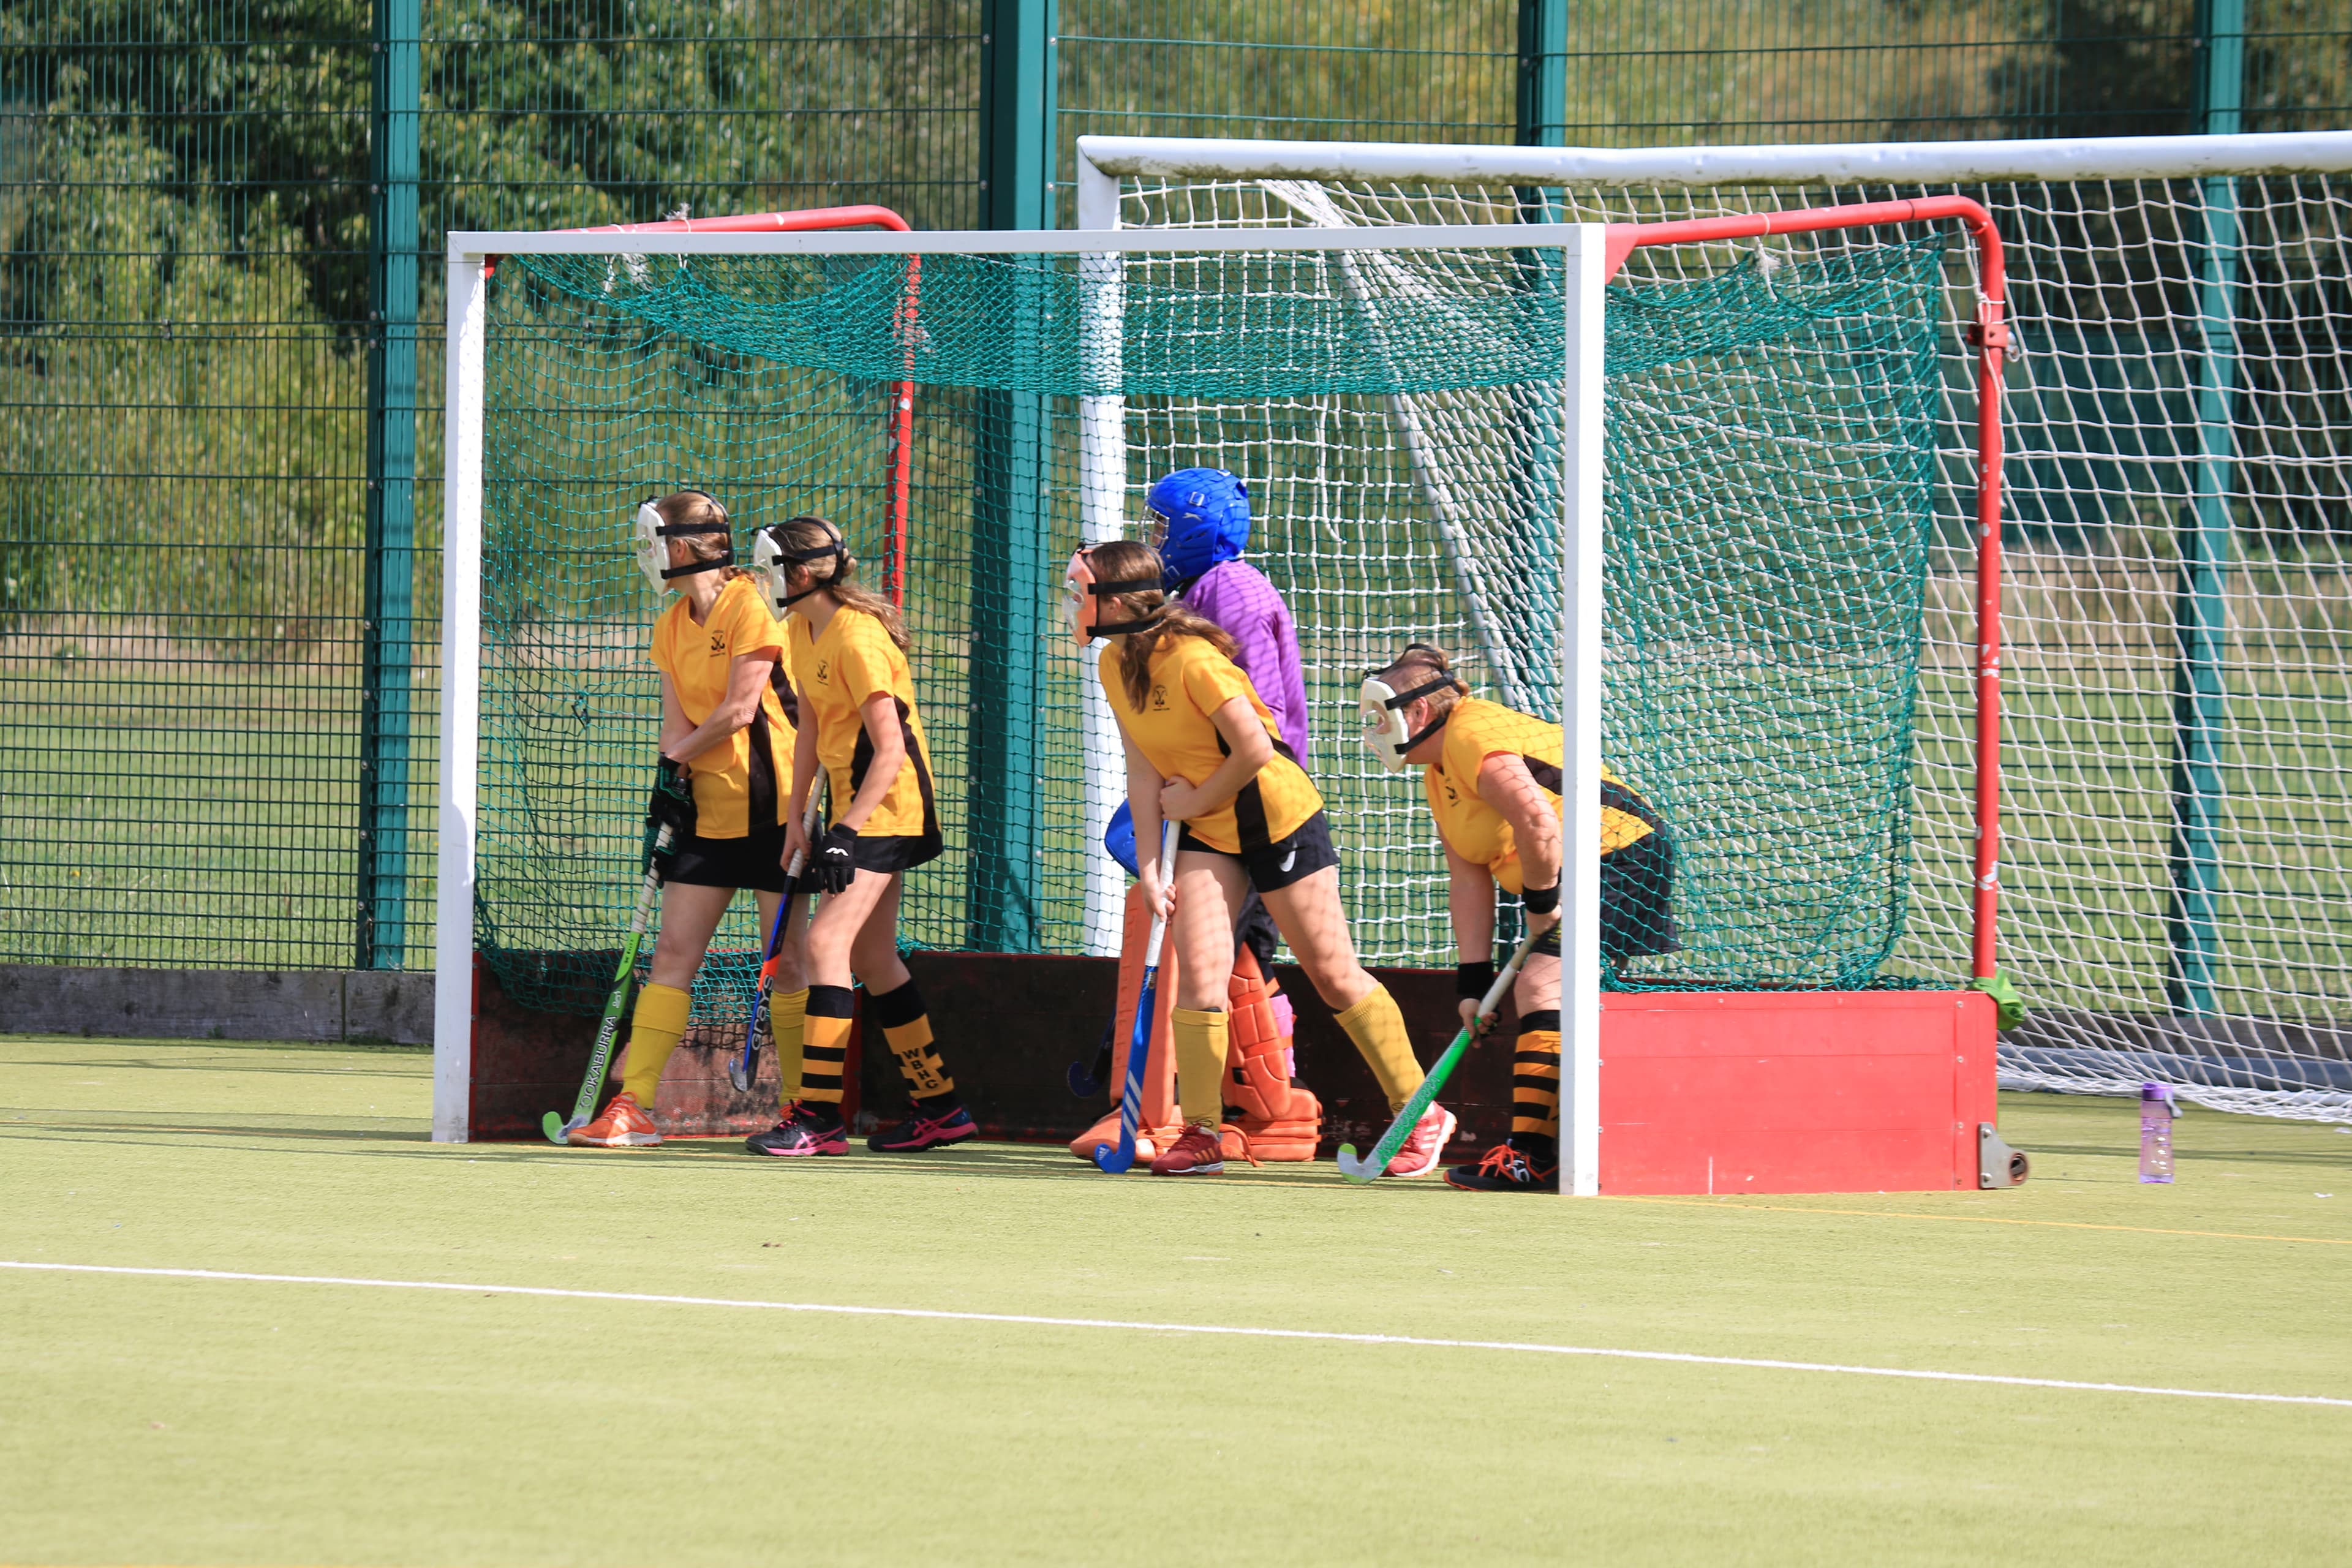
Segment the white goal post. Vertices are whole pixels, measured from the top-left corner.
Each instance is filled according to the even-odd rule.
[[[1561,527],[1565,613],[1558,644],[1565,710],[1567,795],[1589,818],[1581,838],[1598,838],[1600,805],[1600,313],[1608,265],[1607,229],[1599,224],[1368,230],[1359,228],[1102,235],[992,231],[922,233],[818,232],[790,233],[454,232],[447,238],[446,411],[436,966],[454,981],[474,971],[483,608],[485,370],[488,270],[498,258],[522,256],[676,257],[1016,255],[1082,257],[1081,276],[1094,284],[1089,310],[1096,355],[1116,355],[1121,256],[1129,253],[1538,250],[1557,253],[1575,313],[1561,375]],[[1570,964],[1567,985],[1582,1019],[1566,1031],[1578,1060],[1597,1062],[1599,889],[1597,868],[1589,857],[1573,858],[1561,905]],[[434,1139],[450,1142],[467,1139],[473,1041],[473,987],[458,980],[436,991]],[[1128,532],[1126,468],[1115,400],[1091,400],[1081,416],[1084,537],[1096,542]],[[1105,760],[1088,777],[1117,777],[1117,742],[1106,712],[1091,713],[1087,742]],[[1572,1158],[1584,1192],[1598,1176],[1590,1136]],[[1570,1125],[1591,1121],[1591,1068],[1572,1074],[1570,1089],[1584,1088],[1587,1111]],[[1088,811],[1087,833],[1098,842],[1107,802]],[[1090,886],[1118,887],[1116,869],[1090,873]]]
[[[1962,191],[1990,208],[2009,247],[2016,336],[2008,389],[2015,436],[2008,605],[2004,962],[2034,1013],[2001,1047],[2004,1086],[2116,1094],[2158,1079],[2217,1109],[2352,1121],[2352,131],[2313,133],[1986,142],[1601,149],[1085,136],[1076,146],[1081,228],[1420,225],[1528,217],[1654,222]],[[1914,914],[1912,945],[1924,952],[1964,941],[1971,889],[1963,787],[1921,784],[1922,856],[1944,891]],[[1928,740],[1963,738],[1969,716],[1954,680],[1927,696]],[[1974,654],[1964,621],[1948,616],[1930,627],[1929,664],[1963,671]],[[1948,470],[1964,456],[1967,409],[1954,397]]]
[[[1121,377],[1122,356],[1165,351],[1149,332],[1127,342],[1128,306],[1135,290],[1149,287],[1190,304],[1229,297],[1214,292],[1186,295],[1163,282],[1130,283],[1136,264],[1146,259],[1164,268],[1172,259],[1195,267],[1222,254],[1239,255],[1254,267],[1291,256],[1315,264],[1334,291],[1301,296],[1316,301],[1341,300],[1355,312],[1339,333],[1354,332],[1374,363],[1389,364],[1391,323],[1421,297],[1414,290],[1443,287],[1443,268],[1488,257],[1513,279],[1503,293],[1480,297],[1519,301],[1527,322],[1548,322],[1525,341],[1542,345],[1537,359],[1514,361],[1510,377],[1543,406],[1550,442],[1528,450],[1544,452],[1551,472],[1533,492],[1550,497],[1543,542],[1523,552],[1539,569],[1556,552],[1557,619],[1521,614],[1530,647],[1557,691],[1558,710],[1566,736],[1560,780],[1569,844],[1589,845],[1600,842],[1604,776],[1602,765],[1604,319],[1609,280],[1639,248],[1731,243],[1771,235],[1868,229],[1959,218],[1980,253],[1986,291],[1975,317],[1989,331],[1983,358],[1990,375],[1998,376],[2000,310],[1998,243],[1981,209],[1965,199],[1941,198],[1684,224],[1522,223],[1433,226],[1242,227],[1048,233],[999,231],[926,234],[827,232],[457,232],[448,237],[447,463],[444,544],[443,729],[437,953],[441,973],[455,977],[471,973],[477,943],[478,777],[484,765],[480,696],[490,672],[486,658],[485,523],[495,496],[485,481],[498,441],[488,426],[509,410],[489,407],[492,385],[508,385],[515,416],[537,420],[524,427],[536,432],[564,416],[536,405],[556,380],[536,356],[553,352],[538,346],[552,340],[532,326],[499,338],[506,364],[532,367],[517,381],[499,382],[490,369],[495,323],[500,317],[488,287],[488,272],[502,259],[524,262],[593,257],[600,264],[586,270],[585,295],[604,300],[648,272],[647,258],[666,258],[698,309],[725,291],[703,278],[723,272],[723,265],[698,267],[699,258],[796,261],[813,258],[939,258],[935,269],[1004,258],[998,267],[1061,266],[1080,300],[1074,333],[1092,394],[1078,395],[1076,486],[1080,537],[1094,541],[1133,532],[1139,524],[1126,512],[1137,488],[1118,398],[1099,389],[1138,384]],[[1602,980],[1600,867],[1592,854],[1567,855],[1560,904],[1564,941],[1562,1152],[1570,1192],[1589,1194],[1598,1189],[1600,1008]],[[448,984],[438,994],[436,1023],[436,1139],[462,1140],[468,1136],[469,1097],[473,1081],[473,1006],[469,985]],[[1107,715],[1095,711],[1085,724],[1084,773],[1095,794],[1083,820],[1089,905],[1098,886],[1117,881],[1092,874],[1101,816],[1107,816],[1110,792],[1099,783],[1122,774]],[[1985,382],[1979,490],[1988,517],[1998,512],[1998,380]],[[1210,369],[1188,372],[1189,396],[1246,402],[1269,395],[1232,389],[1221,356]],[[1906,331],[1932,331],[1941,310],[1936,292],[1912,286]],[[1429,474],[1421,454],[1412,454],[1412,482],[1431,507],[1450,479]],[[523,505],[532,484],[516,469],[501,468],[502,506]],[[1444,379],[1404,380],[1391,365],[1364,384],[1410,388],[1455,384]],[[1979,952],[1990,952],[1992,902],[1990,873],[1977,905],[1980,921]],[[1424,329],[1429,342],[1463,344],[1456,354],[1494,346],[1465,341],[1454,325]],[[1989,867],[1998,849],[1988,792],[1979,841]],[[1397,258],[1419,255],[1431,268],[1426,284],[1397,269]],[[1245,269],[1232,274],[1243,286],[1242,300],[1259,299],[1265,274]],[[1999,706],[1989,666],[1979,687],[1987,725]],[[1359,447],[1393,449],[1390,434],[1358,432]],[[630,403],[663,395],[656,384],[631,382]],[[1463,561],[1453,574],[1475,593],[1476,563]],[[1916,244],[1888,247],[1889,257],[1926,257]],[[1690,355],[1676,336],[1665,363],[1679,363]],[[555,643],[537,645],[530,656],[543,668]],[[1417,412],[1398,413],[1393,395],[1389,399],[1391,420],[1410,424]],[[709,316],[699,315],[681,330],[691,342]],[[786,405],[761,417],[798,418]],[[926,319],[921,331],[946,330],[945,321]],[[1988,585],[1997,552],[1989,547],[1985,556]],[[1381,308],[1370,296],[1381,291],[1397,305]],[[1921,276],[1916,259],[1904,261],[1907,276]],[[1699,437],[1709,439],[1713,426],[1695,421]],[[1858,527],[1874,531],[1873,516],[1858,516]],[[1946,984],[1959,977],[1955,966],[1944,967]],[[990,315],[982,337],[1001,330]],[[561,482],[563,473],[542,468],[547,479]],[[1990,624],[1981,635],[1987,648],[1994,643]],[[1856,307],[1822,305],[1831,314]],[[927,287],[937,281],[932,269],[924,270]],[[910,363],[907,380],[922,384]],[[592,278],[604,279],[600,296]],[[576,551],[567,532],[562,546]]]

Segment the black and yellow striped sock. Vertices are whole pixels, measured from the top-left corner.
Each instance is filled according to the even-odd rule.
[[[779,1105],[782,1108],[802,1096],[804,1034],[810,991],[806,986],[791,992],[771,994],[769,1007],[770,1026],[779,1070]]]
[[[691,1012],[691,994],[686,989],[649,984],[640,992],[634,1009],[622,1087],[649,1113],[654,1105],[664,1068],[687,1030]]]
[[[874,1021],[879,1025],[915,1099],[927,1103],[954,1095],[954,1082],[934,1047],[934,1036],[917,983],[911,977],[897,988],[870,996]]]
[[[800,1100],[838,1108],[843,1101],[846,1046],[855,1009],[854,991],[848,986],[813,984],[808,989],[805,1005]]]
[[[1557,1147],[1561,1062],[1561,1040],[1559,1011],[1546,1010],[1521,1016],[1515,1054],[1511,1144],[1532,1155],[1554,1156]]]

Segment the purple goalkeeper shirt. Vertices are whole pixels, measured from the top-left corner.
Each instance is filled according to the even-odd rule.
[[[1273,715],[1277,731],[1302,767],[1308,762],[1309,719],[1294,620],[1280,595],[1265,575],[1242,560],[1232,560],[1214,565],[1180,595],[1185,605],[1233,635],[1238,646],[1237,661]]]

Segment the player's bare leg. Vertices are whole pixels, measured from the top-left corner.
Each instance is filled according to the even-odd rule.
[[[1380,1082],[1392,1111],[1402,1108],[1423,1079],[1402,1016],[1391,996],[1359,963],[1339,898],[1337,867],[1328,867],[1287,887],[1260,893],[1265,907],[1318,993],[1335,1014]],[[1452,1113],[1433,1103],[1388,1167],[1389,1175],[1420,1175],[1433,1172],[1456,1125]]]

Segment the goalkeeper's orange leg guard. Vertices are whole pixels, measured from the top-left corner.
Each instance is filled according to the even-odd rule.
[[[1223,1099],[1228,1118],[1220,1131],[1227,1158],[1260,1161],[1312,1161],[1319,1136],[1321,1108],[1314,1094],[1292,1080],[1288,1033],[1281,1028],[1272,983],[1261,973],[1254,954],[1244,946],[1237,952],[1227,1009],[1228,1050]]]
[[[1174,942],[1163,942],[1148,1066],[1139,1113],[1137,1151],[1139,1160],[1148,1161],[1171,1146],[1182,1131],[1175,1093],[1175,1067],[1171,1025],[1178,966]],[[1126,908],[1114,1030],[1114,1050],[1110,1087],[1114,1099],[1110,1112],[1069,1144],[1073,1155],[1090,1163],[1097,1143],[1118,1144],[1119,1137],[1118,1093],[1123,1092],[1136,1008],[1140,994],[1150,917],[1138,885],[1129,889]]]

